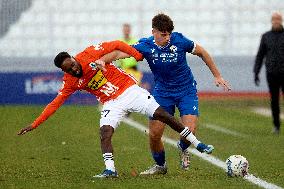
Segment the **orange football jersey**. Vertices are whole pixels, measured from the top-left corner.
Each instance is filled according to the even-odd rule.
[[[82,67],[83,74],[81,78],[77,78],[69,74],[65,73],[63,77],[63,83],[62,87],[59,91],[57,97],[49,104],[46,107],[39,117],[33,122],[32,127],[35,128],[43,122],[57,110],[71,94],[78,90],[85,90],[96,96],[99,101],[103,103],[116,98],[121,94],[128,88],[136,83],[135,78],[116,67],[112,63],[108,63],[105,67],[107,71],[104,72],[96,67],[94,61],[111,52],[115,50],[119,50],[124,52],[134,57],[138,61],[143,59],[142,55],[138,51],[126,44],[120,41],[113,41],[111,42],[106,42],[91,46],[87,48],[82,52],[76,55],[75,58],[76,60]]]

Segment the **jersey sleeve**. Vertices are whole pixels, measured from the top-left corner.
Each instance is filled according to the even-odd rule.
[[[145,57],[146,57],[147,49],[146,45],[145,47],[145,42],[147,39],[145,38],[140,39],[137,43],[136,43],[130,46],[134,47],[137,51],[138,51]]]
[[[65,81],[63,81],[63,85],[61,89],[59,91],[57,96],[56,97],[52,102],[47,105],[39,117],[32,123],[32,127],[35,128],[37,127],[46,120],[54,113],[55,113],[58,108],[62,105],[69,96],[75,92],[75,91],[71,86],[67,86]]]
[[[189,39],[181,34],[180,34],[181,39],[184,49],[185,47],[186,52],[191,53],[193,53],[195,50],[196,45],[195,42]]]
[[[123,42],[118,40],[115,41],[105,42],[98,44],[94,46],[88,50],[88,53],[94,56],[99,58],[106,54],[107,54],[115,50],[119,50],[123,52],[128,54],[133,57],[138,61],[144,60],[143,59],[143,55],[138,51],[134,48]]]

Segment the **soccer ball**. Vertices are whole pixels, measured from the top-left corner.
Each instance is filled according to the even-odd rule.
[[[234,177],[235,176],[241,176],[243,177],[248,174],[249,166],[249,164],[246,158],[240,155],[231,155],[226,161],[227,168],[227,172],[228,176]]]

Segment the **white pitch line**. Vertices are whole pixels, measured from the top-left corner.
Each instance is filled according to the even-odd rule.
[[[201,126],[203,126],[210,129],[220,132],[230,135],[238,137],[241,137],[244,138],[248,136],[242,133],[230,130],[216,125],[210,124],[204,124]]]
[[[271,109],[262,107],[255,107],[257,108],[252,108],[253,112],[254,112],[261,115],[268,117],[271,117],[272,116]],[[284,120],[284,115],[282,112],[280,115],[280,118]]]
[[[189,148],[191,149],[189,149],[191,153],[207,161],[214,165],[223,169],[224,170],[226,170],[226,163],[221,160],[211,155],[206,154],[198,152],[196,149]],[[283,188],[272,183],[270,183],[255,176],[251,174],[248,174],[248,175],[244,177],[244,179],[260,187],[267,189],[283,189]],[[126,118],[122,121],[125,123],[139,130],[140,131],[148,134],[149,132],[148,128],[141,124],[129,118]],[[167,143],[176,147],[177,141],[174,140],[167,137],[163,137],[163,141],[164,141]]]

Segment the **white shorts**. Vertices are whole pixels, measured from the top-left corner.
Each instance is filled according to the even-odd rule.
[[[133,85],[127,89],[120,95],[115,99],[107,102],[103,105],[103,108],[101,112],[100,127],[104,125],[109,125],[113,127],[114,129],[117,128],[120,122],[125,116],[127,114],[130,112],[136,112],[141,113],[148,116],[148,117],[152,117],[157,108],[160,106],[156,101],[152,95],[146,90],[142,88],[137,85]]]

